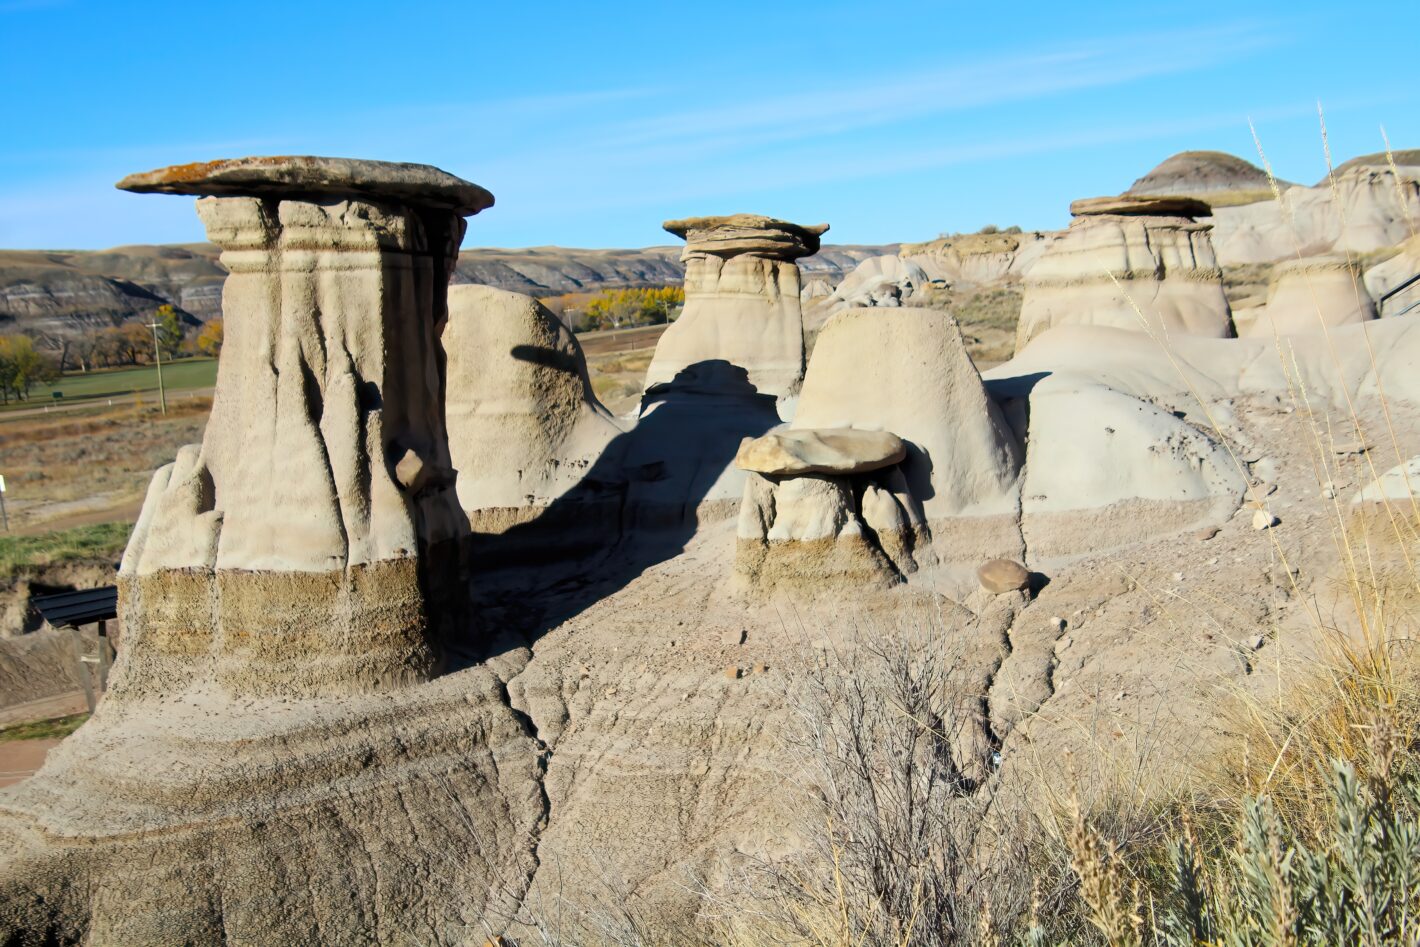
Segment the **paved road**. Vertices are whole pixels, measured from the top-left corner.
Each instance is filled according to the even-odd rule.
[[[17,783],[33,775],[42,765],[49,751],[62,741],[54,739],[37,739],[0,742],[0,788]]]

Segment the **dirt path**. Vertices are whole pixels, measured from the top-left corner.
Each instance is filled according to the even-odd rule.
[[[42,765],[49,751],[62,741],[56,739],[39,739],[35,740],[17,740],[0,743],[0,788],[18,783],[34,774]]]
[[[142,495],[122,499],[109,506],[94,508],[46,519],[29,520],[22,525],[12,522],[12,533],[22,535],[34,535],[83,526],[114,522],[136,522],[142,506]]]
[[[666,324],[626,329],[578,334],[577,339],[586,356],[653,348],[666,328]]]

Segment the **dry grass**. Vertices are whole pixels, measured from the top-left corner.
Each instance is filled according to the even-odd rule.
[[[17,526],[41,522],[68,511],[62,504],[91,500],[97,508],[139,500],[154,470],[173,459],[179,446],[199,441],[212,403],[207,397],[170,403],[167,415],[162,415],[151,402],[93,413],[73,412],[8,419],[0,423],[0,450],[5,458],[6,498]]]

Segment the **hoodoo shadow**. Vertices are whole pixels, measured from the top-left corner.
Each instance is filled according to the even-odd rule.
[[[532,519],[498,533],[474,532],[465,542],[470,610],[463,634],[445,643],[446,673],[463,669],[515,648],[532,645],[540,636],[624,587],[651,567],[679,555],[698,530],[705,504],[745,437],[757,437],[780,423],[773,396],[757,392],[744,369],[723,360],[705,360],[682,369],[671,382],[653,386],[645,393],[638,426],[612,439],[579,481]],[[511,353],[515,358],[540,364],[563,359],[562,353],[519,345]]]

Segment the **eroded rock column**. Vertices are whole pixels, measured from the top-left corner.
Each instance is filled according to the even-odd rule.
[[[828,225],[802,226],[758,215],[741,214],[667,221],[663,228],[685,239],[685,306],[682,316],[663,333],[647,373],[646,388],[673,381],[683,370],[707,362],[726,362],[747,372],[750,383],[761,393],[781,398],[797,393],[803,378],[805,353],[800,295],[800,272],[795,260],[816,253]]]
[[[1071,204],[1072,223],[1028,271],[1017,333],[1017,352],[1036,336],[1057,325],[1092,325],[1163,333],[1225,338],[1233,334],[1230,311],[1210,236],[1211,225],[1193,219],[1211,213],[1207,203],[1186,197],[1143,198],[1123,196],[1079,200]]]
[[[155,475],[119,575],[128,640],[114,695],[140,693],[207,678],[230,692],[304,694],[382,689],[426,678],[438,670],[442,621],[455,621],[461,596],[458,555],[468,525],[456,497],[444,417],[445,362],[438,336],[447,317],[447,285],[468,216],[492,204],[490,193],[429,166],[316,158],[239,159],[164,169],[120,181],[125,190],[199,195],[198,213],[230,272],[223,298],[225,339],[211,417],[201,445],[189,446]]]

